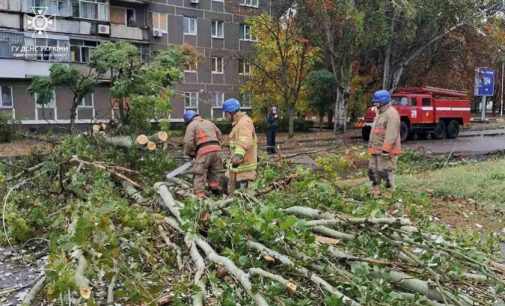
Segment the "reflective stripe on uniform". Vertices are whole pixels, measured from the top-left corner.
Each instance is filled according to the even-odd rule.
[[[249,164],[241,165],[235,168],[230,168],[231,172],[238,173],[240,173],[254,171],[257,169],[257,163],[251,163]]]

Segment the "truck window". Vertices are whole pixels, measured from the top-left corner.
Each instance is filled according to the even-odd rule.
[[[423,98],[422,101],[422,106],[432,106],[432,103],[431,98]]]
[[[414,106],[416,105],[415,101],[416,100],[409,97],[393,97],[392,103],[393,105],[408,106]]]

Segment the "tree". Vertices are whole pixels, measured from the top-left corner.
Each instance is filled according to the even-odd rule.
[[[323,117],[327,114],[329,119],[332,112],[332,106],[334,105],[336,89],[336,80],[334,76],[331,72],[326,69],[322,69],[320,70],[312,71],[307,78],[308,95],[309,99],[309,104],[312,110],[317,112],[319,116],[320,120],[320,129],[322,126]]]
[[[324,51],[324,61],[328,63],[328,68],[333,74],[337,84],[335,96],[334,127],[335,132],[339,129],[346,129],[347,119],[347,100],[351,91],[351,82],[353,73],[352,68],[353,61],[356,57],[358,50],[363,27],[362,28],[363,19],[362,14],[358,11],[354,0],[300,0],[298,4],[300,15],[299,14],[300,23],[304,28],[304,33],[310,33],[312,40],[320,49]]]
[[[378,0],[374,1],[357,1],[357,7],[364,15],[365,26],[364,53],[362,57],[377,56],[379,64],[383,65],[383,76],[382,87],[393,90],[398,87],[407,68],[417,59],[423,55],[436,44],[453,32],[464,27],[469,27],[473,28],[481,25],[488,17],[493,15],[503,6],[502,1],[494,0],[453,0],[449,1],[425,0],[385,1]]]
[[[83,74],[76,68],[66,64],[55,64],[51,66],[49,77],[35,77],[32,81],[29,91],[36,99],[36,104],[47,105],[53,98],[53,93],[56,87],[61,86],[69,88],[73,95],[70,113],[70,123],[69,128],[70,132],[74,132],[75,121],[77,113],[77,108],[79,104],[85,96],[93,92],[96,85],[97,79],[96,75],[91,68],[89,69],[87,74]]]
[[[107,42],[98,47],[92,55],[91,65],[98,73],[111,80],[111,95],[118,105],[121,126],[126,129],[140,130],[146,128],[149,124],[150,119],[156,119],[167,114],[170,109],[170,99],[173,93],[171,89],[175,82],[182,79],[184,63],[195,60],[197,54],[190,46],[174,47],[158,51],[149,63],[142,61],[138,49],[129,43],[121,42],[117,43]]]
[[[317,51],[301,33],[295,22],[294,11],[290,9],[286,14],[279,18],[263,15],[250,19],[249,23],[253,29],[253,33],[257,38],[254,55],[247,58],[253,67],[251,76],[243,86],[241,91],[253,94],[253,100],[255,108],[260,109],[270,105],[276,105],[288,114],[289,122],[289,135],[294,136],[294,124],[295,112],[304,111],[306,102],[306,93],[305,80],[317,57]]]

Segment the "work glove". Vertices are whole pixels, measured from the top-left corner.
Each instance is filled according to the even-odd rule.
[[[239,166],[243,161],[243,156],[241,156],[236,154],[232,157],[231,162],[234,167],[235,167]]]

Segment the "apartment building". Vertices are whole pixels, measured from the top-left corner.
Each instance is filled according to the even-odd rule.
[[[142,57],[147,61],[152,51],[172,45],[189,44],[195,47],[201,55],[201,59],[197,65],[185,67],[184,80],[177,85],[172,114],[167,119],[181,122],[183,112],[188,109],[196,110],[207,117],[215,119],[222,118],[221,106],[224,100],[230,97],[240,97],[245,107],[250,106],[250,96],[240,96],[240,85],[250,72],[250,65],[239,56],[250,51],[255,39],[245,21],[247,17],[271,11],[271,0],[154,0],[150,1],[136,0],[0,0],[0,110],[25,125],[65,124],[69,122],[72,95],[67,88],[56,88],[52,102],[43,107],[36,104],[28,89],[32,76],[47,76],[52,63],[68,63],[85,69],[93,49],[105,41],[127,41],[137,46]],[[83,124],[110,120],[114,114],[108,88],[106,83],[97,87],[94,93],[83,99],[77,110],[77,122]]]

